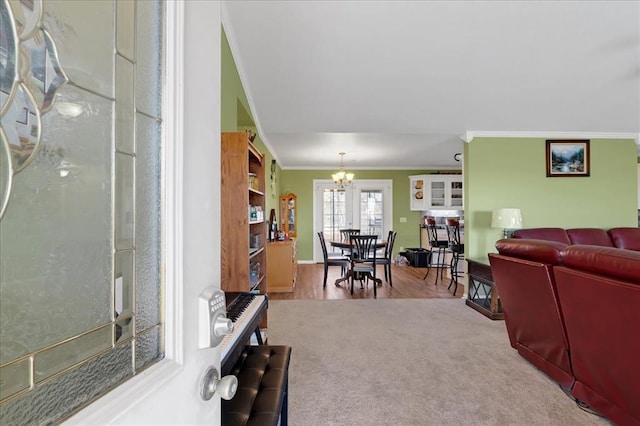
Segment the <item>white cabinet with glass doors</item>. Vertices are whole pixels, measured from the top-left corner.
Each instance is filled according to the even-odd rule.
[[[413,211],[421,211],[433,209],[448,209],[452,208],[459,209],[463,209],[463,179],[462,175],[420,175],[410,176],[410,209]]]

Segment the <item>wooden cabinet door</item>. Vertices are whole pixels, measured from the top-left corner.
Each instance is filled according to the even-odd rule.
[[[267,248],[267,293],[293,292],[295,281],[295,275],[297,268],[297,263],[295,260],[295,240],[287,240],[283,241],[277,241],[268,243]]]

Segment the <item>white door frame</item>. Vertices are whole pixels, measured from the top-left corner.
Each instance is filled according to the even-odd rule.
[[[380,238],[384,239],[393,226],[393,180],[389,179],[362,179],[356,180],[346,188],[347,192],[347,197],[345,201],[348,205],[347,210],[352,212],[352,226],[358,229],[360,220],[359,209],[360,192],[368,189],[383,190],[383,234]],[[322,231],[322,213],[321,215],[322,191],[336,187],[332,180],[326,179],[314,179],[313,182],[314,193],[313,198],[313,242],[313,261],[321,263],[323,260],[322,253],[319,241],[316,237],[318,232]]]

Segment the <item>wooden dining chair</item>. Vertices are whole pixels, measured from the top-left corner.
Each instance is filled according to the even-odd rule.
[[[343,276],[350,265],[350,259],[341,255],[333,255],[329,256],[323,232],[318,232],[318,236],[320,240],[321,245],[323,254],[324,276],[323,281],[323,288],[326,288],[326,284],[328,275],[328,270],[329,266],[340,266]]]
[[[378,265],[383,265],[384,269],[385,276],[385,280],[392,288],[391,266],[393,262],[393,249],[396,236],[397,232],[393,231],[389,231],[386,247],[385,245],[384,249],[384,253],[383,257],[377,257],[376,261]]]
[[[376,247],[377,235],[352,235],[350,240],[352,245],[350,258],[351,272],[351,294],[353,294],[354,288],[354,283],[357,274],[362,284],[364,276],[373,277],[374,298],[377,298],[376,267]]]

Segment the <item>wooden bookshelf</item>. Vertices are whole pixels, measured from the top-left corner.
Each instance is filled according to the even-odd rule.
[[[262,294],[266,294],[266,222],[264,215],[265,205],[265,178],[264,157],[249,140],[246,132],[226,132],[222,134],[221,151],[221,205],[221,289],[226,292],[238,292],[257,291]],[[252,216],[250,210],[251,205],[262,212]],[[259,268],[257,275],[251,273]]]

